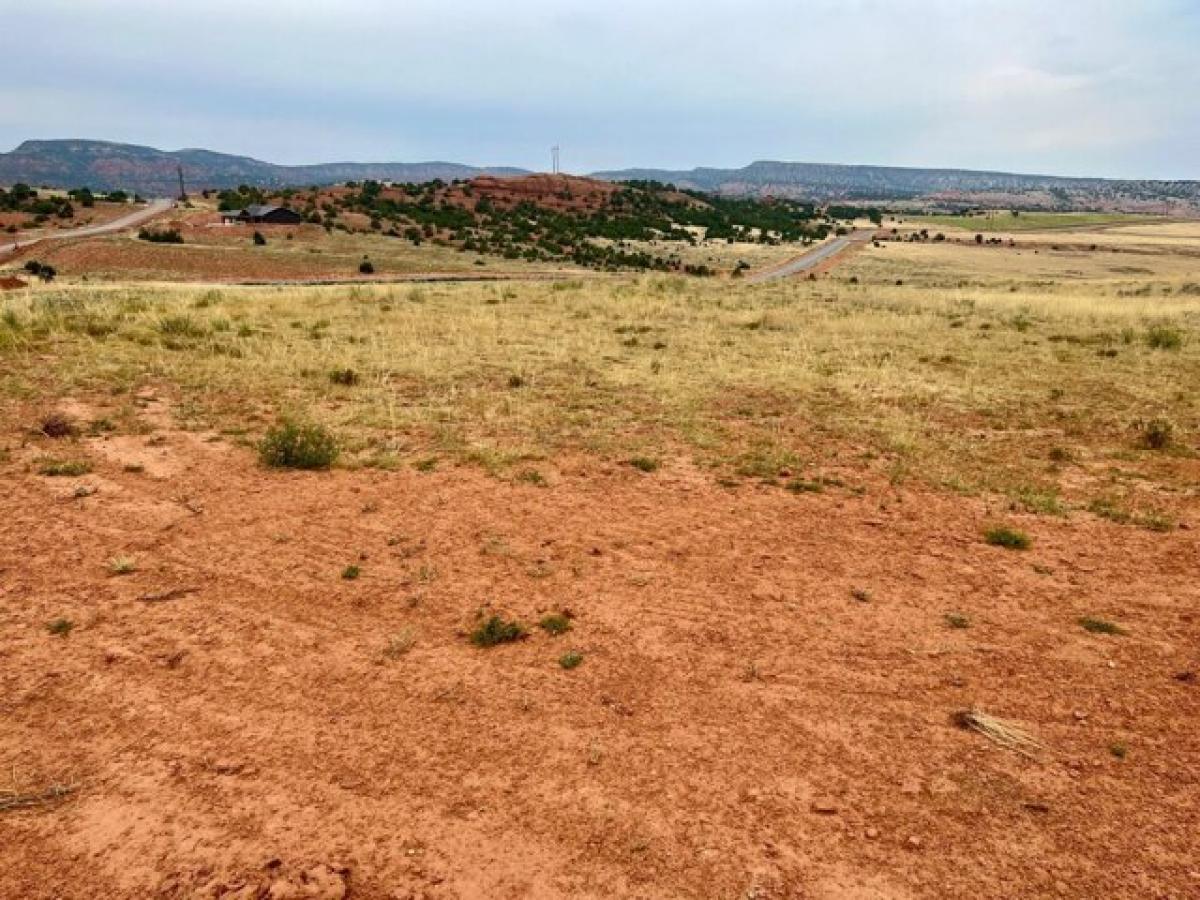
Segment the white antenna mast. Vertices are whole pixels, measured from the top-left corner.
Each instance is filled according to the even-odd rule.
[[[556,145],[551,148],[552,170],[553,174],[558,174],[561,172],[560,159],[560,147]]]

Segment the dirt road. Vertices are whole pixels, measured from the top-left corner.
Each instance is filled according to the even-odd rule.
[[[808,271],[843,252],[855,244],[867,243],[875,233],[872,229],[860,229],[847,236],[837,238],[776,266],[747,275],[745,279],[746,283],[755,284],[786,278]]]
[[[23,241],[0,245],[0,257],[44,242],[105,235],[141,225],[172,209],[173,201],[164,199],[150,201],[146,206],[110,222],[43,235]]]

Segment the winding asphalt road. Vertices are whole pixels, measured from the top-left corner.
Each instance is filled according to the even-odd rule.
[[[59,231],[31,238],[26,241],[0,245],[0,256],[28,248],[43,242],[104,235],[117,232],[140,225],[172,209],[173,201],[166,199],[158,199],[150,202],[144,207],[110,222],[63,231]]]
[[[855,244],[865,243],[871,240],[875,232],[870,229],[860,229],[847,236],[839,237],[833,240],[772,268],[757,271],[746,276],[745,283],[756,284],[786,278],[810,270],[825,261],[841,253]]]

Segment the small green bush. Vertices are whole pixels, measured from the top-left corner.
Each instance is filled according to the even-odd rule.
[[[346,566],[341,573],[341,577],[345,580],[355,580],[359,578],[361,574],[361,568],[357,565],[352,564]]]
[[[816,481],[809,481],[802,478],[795,478],[787,483],[786,488],[793,493],[821,493],[824,489],[824,485]]]
[[[1107,620],[1088,616],[1079,619],[1079,623],[1087,632],[1095,634],[1118,635],[1125,635],[1125,631],[1117,624]]]
[[[479,647],[490,647],[523,639],[527,633],[523,626],[517,621],[508,621],[497,615],[493,615],[479,624],[471,634],[470,638],[472,643]]]
[[[648,473],[656,471],[660,466],[660,461],[654,458],[641,456],[631,458],[628,462],[631,466],[640,471]]]
[[[110,560],[108,565],[110,573],[117,576],[132,574],[137,571],[137,567],[136,560],[130,557],[122,556],[118,556]]]
[[[59,618],[47,623],[47,629],[50,634],[63,637],[67,637],[76,625],[71,620],[64,618]]]
[[[545,615],[539,622],[539,626],[548,633],[555,636],[562,635],[571,629],[571,617],[567,614],[559,613]]]
[[[1004,526],[996,526],[986,530],[984,535],[986,542],[990,545],[1003,547],[1007,549],[1020,550],[1028,549],[1032,543],[1030,537],[1021,531]]]
[[[1172,350],[1179,350],[1183,344],[1183,333],[1177,328],[1165,325],[1155,325],[1148,329],[1146,335],[1146,343],[1151,349]]]
[[[563,669],[568,670],[574,669],[582,663],[584,658],[582,653],[572,650],[562,655],[559,660],[559,664]]]
[[[1174,433],[1174,424],[1165,418],[1155,418],[1148,421],[1137,423],[1137,429],[1141,432],[1144,442],[1150,449],[1159,450],[1167,448],[1171,444]]]
[[[41,475],[52,477],[75,477],[87,474],[91,471],[91,464],[85,461],[71,461],[45,460],[40,465],[38,470]]]
[[[966,629],[970,627],[970,621],[968,617],[959,613],[948,613],[944,618],[947,626],[953,629]]]
[[[308,470],[319,470],[328,469],[338,457],[339,451],[336,440],[328,430],[319,425],[284,422],[268,431],[258,447],[261,461],[269,467]]]

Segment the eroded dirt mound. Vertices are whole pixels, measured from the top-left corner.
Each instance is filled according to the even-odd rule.
[[[0,766],[22,797],[59,784],[71,792],[0,811],[0,897],[706,898],[1191,897],[1200,887],[1195,837],[1200,829],[1198,531],[1155,533],[1089,518],[1016,515],[983,499],[936,495],[853,481],[802,494],[750,483],[732,491],[681,461],[651,474],[586,458],[541,465],[546,485],[498,480],[475,470],[297,473],[263,471],[246,448],[174,429],[168,399],[145,396],[143,431],[54,441],[28,434],[35,411],[13,413],[1,439],[10,452],[0,469]],[[1043,748],[1022,753],[954,724],[953,712],[975,707],[1014,722]],[[525,638],[484,650],[469,636],[491,614],[522,624]],[[1034,546],[1023,553],[984,544],[982,529],[998,520],[1028,531]],[[86,458],[93,471],[75,478],[36,475],[37,459]],[[112,416],[100,398],[62,406],[81,418]],[[537,626],[546,615],[569,612],[569,631],[557,636]],[[1118,624],[1121,634],[1094,633],[1079,626],[1085,616]]]

